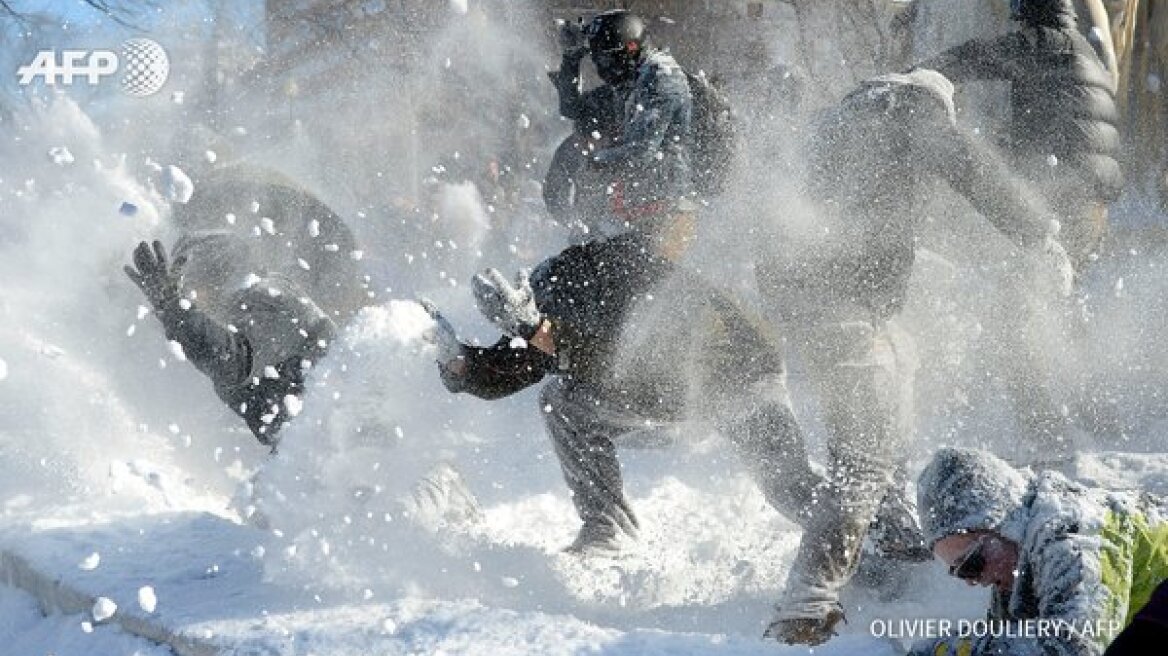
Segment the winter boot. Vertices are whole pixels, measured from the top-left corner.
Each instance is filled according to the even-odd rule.
[[[585,520],[572,544],[565,548],[564,552],[577,555],[612,555],[617,553],[621,550],[620,541],[620,532],[616,525],[610,520],[598,517],[593,517]]]
[[[928,562],[933,559],[933,555],[926,545],[915,507],[899,489],[887,493],[877,510],[876,516],[870,524],[867,536],[875,553],[884,559],[908,562]]]
[[[776,619],[769,624],[763,635],[764,639],[771,639],[791,645],[802,645],[815,646],[824,643],[837,634],[834,628],[842,621],[846,622],[842,608],[837,605],[826,613],[823,617],[809,618],[786,618]]]

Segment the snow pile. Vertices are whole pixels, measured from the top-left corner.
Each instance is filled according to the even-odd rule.
[[[450,403],[433,367],[431,348],[420,336],[432,323],[418,303],[391,300],[388,304],[363,309],[312,375],[301,414],[283,429],[278,454],[265,464],[241,493],[242,514],[255,523],[271,528],[276,539],[269,562],[292,565],[314,575],[320,569],[330,570],[326,578],[345,587],[358,585],[372,577],[369,564],[385,557],[395,541],[409,542],[423,537],[415,532],[476,521],[478,509],[449,463],[479,441],[474,435],[457,431],[448,420]]]

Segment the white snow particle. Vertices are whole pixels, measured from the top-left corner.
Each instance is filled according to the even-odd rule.
[[[258,201],[252,201],[249,208],[252,214],[258,214],[260,207],[260,205]]]
[[[260,221],[260,225],[262,229],[266,232],[271,235],[275,235],[276,232],[273,220],[269,217],[262,217]]]
[[[49,149],[48,154],[54,164],[60,166],[65,166],[74,163],[75,159],[71,152],[64,146],[56,146]]]
[[[100,554],[95,552],[84,558],[78,565],[78,568],[84,571],[91,571],[97,568],[100,563]]]
[[[6,362],[0,357],[0,381],[6,379],[8,375],[8,366]]]
[[[519,582],[516,578],[512,577],[502,577],[501,582],[504,587],[509,588],[515,588],[519,586]]]
[[[1047,160],[1047,164],[1051,167],[1055,167],[1059,165],[1059,161],[1056,155],[1052,153],[1048,155]]]
[[[236,221],[236,215],[233,213],[226,213],[224,218],[226,222],[230,225],[234,225]]]
[[[174,340],[168,341],[168,345],[173,356],[176,360],[185,361],[186,359],[185,353],[181,344]]]
[[[264,378],[273,379],[279,379],[279,374],[275,367],[271,365],[264,366],[263,374]]]
[[[218,157],[216,152],[212,150],[207,150],[204,154],[205,159],[212,164],[216,162]]]
[[[263,280],[256,273],[250,273],[245,277],[244,284],[245,287],[250,287],[254,286]]]
[[[340,249],[339,245],[335,244],[326,244],[323,248],[328,252],[338,252]]]
[[[468,14],[468,0],[449,0],[449,5],[454,12],[461,14]]]
[[[80,623],[82,632],[87,634],[92,633],[93,629],[92,623],[88,621],[84,621]]]
[[[360,261],[363,257],[363,250],[354,250],[349,253],[351,258],[356,261]]]
[[[310,236],[314,238],[319,237],[320,233],[320,227],[318,219],[314,219],[309,222],[308,229]]]
[[[157,603],[157,598],[154,589],[150,586],[143,586],[138,591],[138,603],[141,609],[147,613],[154,613]]]
[[[188,202],[194,193],[194,184],[181,168],[173,165],[168,165],[162,171],[161,179],[163,196],[170,201],[184,204]]]
[[[183,298],[179,300],[179,308],[185,311],[191,309],[192,305],[191,299]]]
[[[137,312],[136,316],[139,321],[149,314],[150,314],[150,309],[144,306],[138,305]]]
[[[126,333],[126,337],[131,337],[135,334],[136,330],[136,324],[132,324],[127,328]]]
[[[382,628],[385,633],[391,635],[395,634],[397,630],[397,626],[395,622],[391,618],[386,618],[382,623]]]
[[[302,269],[307,271],[311,269],[309,263],[302,258],[297,258],[297,263]]]
[[[98,597],[92,609],[92,613],[94,621],[100,623],[112,617],[117,612],[117,604],[112,600],[106,597]]]
[[[298,416],[302,410],[303,404],[302,400],[297,396],[289,394],[284,397],[283,402],[288,415],[292,417]]]

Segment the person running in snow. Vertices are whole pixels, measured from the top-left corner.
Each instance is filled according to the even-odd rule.
[[[950,82],[934,71],[917,71],[871,78],[818,118],[812,131],[804,191],[814,222],[792,222],[785,233],[760,242],[754,270],[768,311],[805,364],[827,424],[828,477],[814,516],[807,525],[777,610],[765,635],[790,644],[819,644],[829,639],[844,615],[839,599],[840,591],[856,574],[863,543],[876,514],[902,520],[882,522],[882,530],[897,531],[897,537],[879,536],[883,545],[898,545],[903,561],[928,559],[910,503],[905,497],[905,463],[911,442],[913,374],[916,366],[911,338],[895,321],[904,304],[915,255],[915,232],[929,184],[943,181],[967,198],[994,226],[1024,248],[1046,252],[1053,269],[1067,270],[1065,252],[1051,239],[1052,223],[1042,207],[1010,176],[1006,166],[956,127]]]
[[[1115,491],[1085,486],[1051,470],[1036,474],[1016,469],[989,452],[963,448],[943,448],[937,452],[918,478],[918,504],[930,548],[954,576],[972,585],[990,586],[992,593],[988,619],[1005,623],[1046,619],[1049,632],[1038,635],[1001,635],[1003,630],[974,637],[951,637],[921,642],[913,646],[912,656],[1016,656],[1046,654],[1085,656],[1100,655],[1152,596],[1154,588],[1168,576],[1168,504],[1165,499],[1136,491]],[[1151,653],[1149,644],[1138,653]]]
[[[1116,157],[1120,142],[1113,76],[1102,61],[1103,44],[1090,42],[1078,29],[1073,0],[1011,0],[1011,18],[1021,24],[1019,29],[991,39],[973,39],[923,61],[921,67],[936,70],[957,84],[974,80],[1002,80],[1010,83],[1010,118],[1004,147],[1016,171],[1045,202],[1061,225],[1057,238],[1069,254],[1076,284],[1081,282],[1090,262],[1099,256],[1107,229],[1107,205],[1119,196],[1124,179]],[[1020,462],[1058,466],[1065,464],[1065,453],[1074,450],[1072,418],[1062,406],[1073,410],[1087,402],[1068,402],[1058,398],[1051,388],[1065,386],[1083,328],[1082,318],[1069,311],[1070,289],[1058,297],[1036,292],[1026,275],[1015,275],[1005,281],[1012,301],[1002,315],[988,323],[997,335],[994,343],[1004,346],[997,369],[1007,384],[1015,414],[1025,435]],[[1063,336],[1050,339],[1052,319]]]
[[[514,284],[492,269],[475,277],[473,283],[478,308],[505,333],[493,347],[473,347],[459,341],[453,328],[432,304],[424,304],[436,321],[432,336],[442,379],[448,389],[491,400],[510,395],[549,377],[539,396],[543,417],[582,524],[570,552],[603,552],[619,548],[620,534],[636,537],[640,523],[624,492],[616,447],[653,445],[669,439],[668,431],[687,419],[707,419],[734,445],[770,503],[789,517],[804,517],[812,507],[813,491],[802,484],[810,478],[802,438],[787,398],[781,354],[767,327],[727,296],[655,252],[647,235],[635,231],[569,248],[542,263],[533,273],[521,272]]]
[[[336,324],[289,278],[273,273],[258,277],[244,287],[246,264],[231,257],[242,253],[237,240],[221,233],[191,237],[177,242],[175,262],[171,263],[161,242],[140,243],[133,253],[133,265],[124,267],[127,275],[143,291],[164,329],[167,339],[180,345],[185,358],[210,379],[218,397],[243,419],[260,443],[275,449],[280,426],[299,411],[306,373],[323,355],[336,332]],[[199,298],[222,296],[226,302],[213,310],[200,303]]]

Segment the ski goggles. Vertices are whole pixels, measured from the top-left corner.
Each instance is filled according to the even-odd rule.
[[[949,569],[949,574],[959,579],[967,581],[977,581],[987,566],[985,551],[987,544],[992,537],[983,535],[969,547]]]

